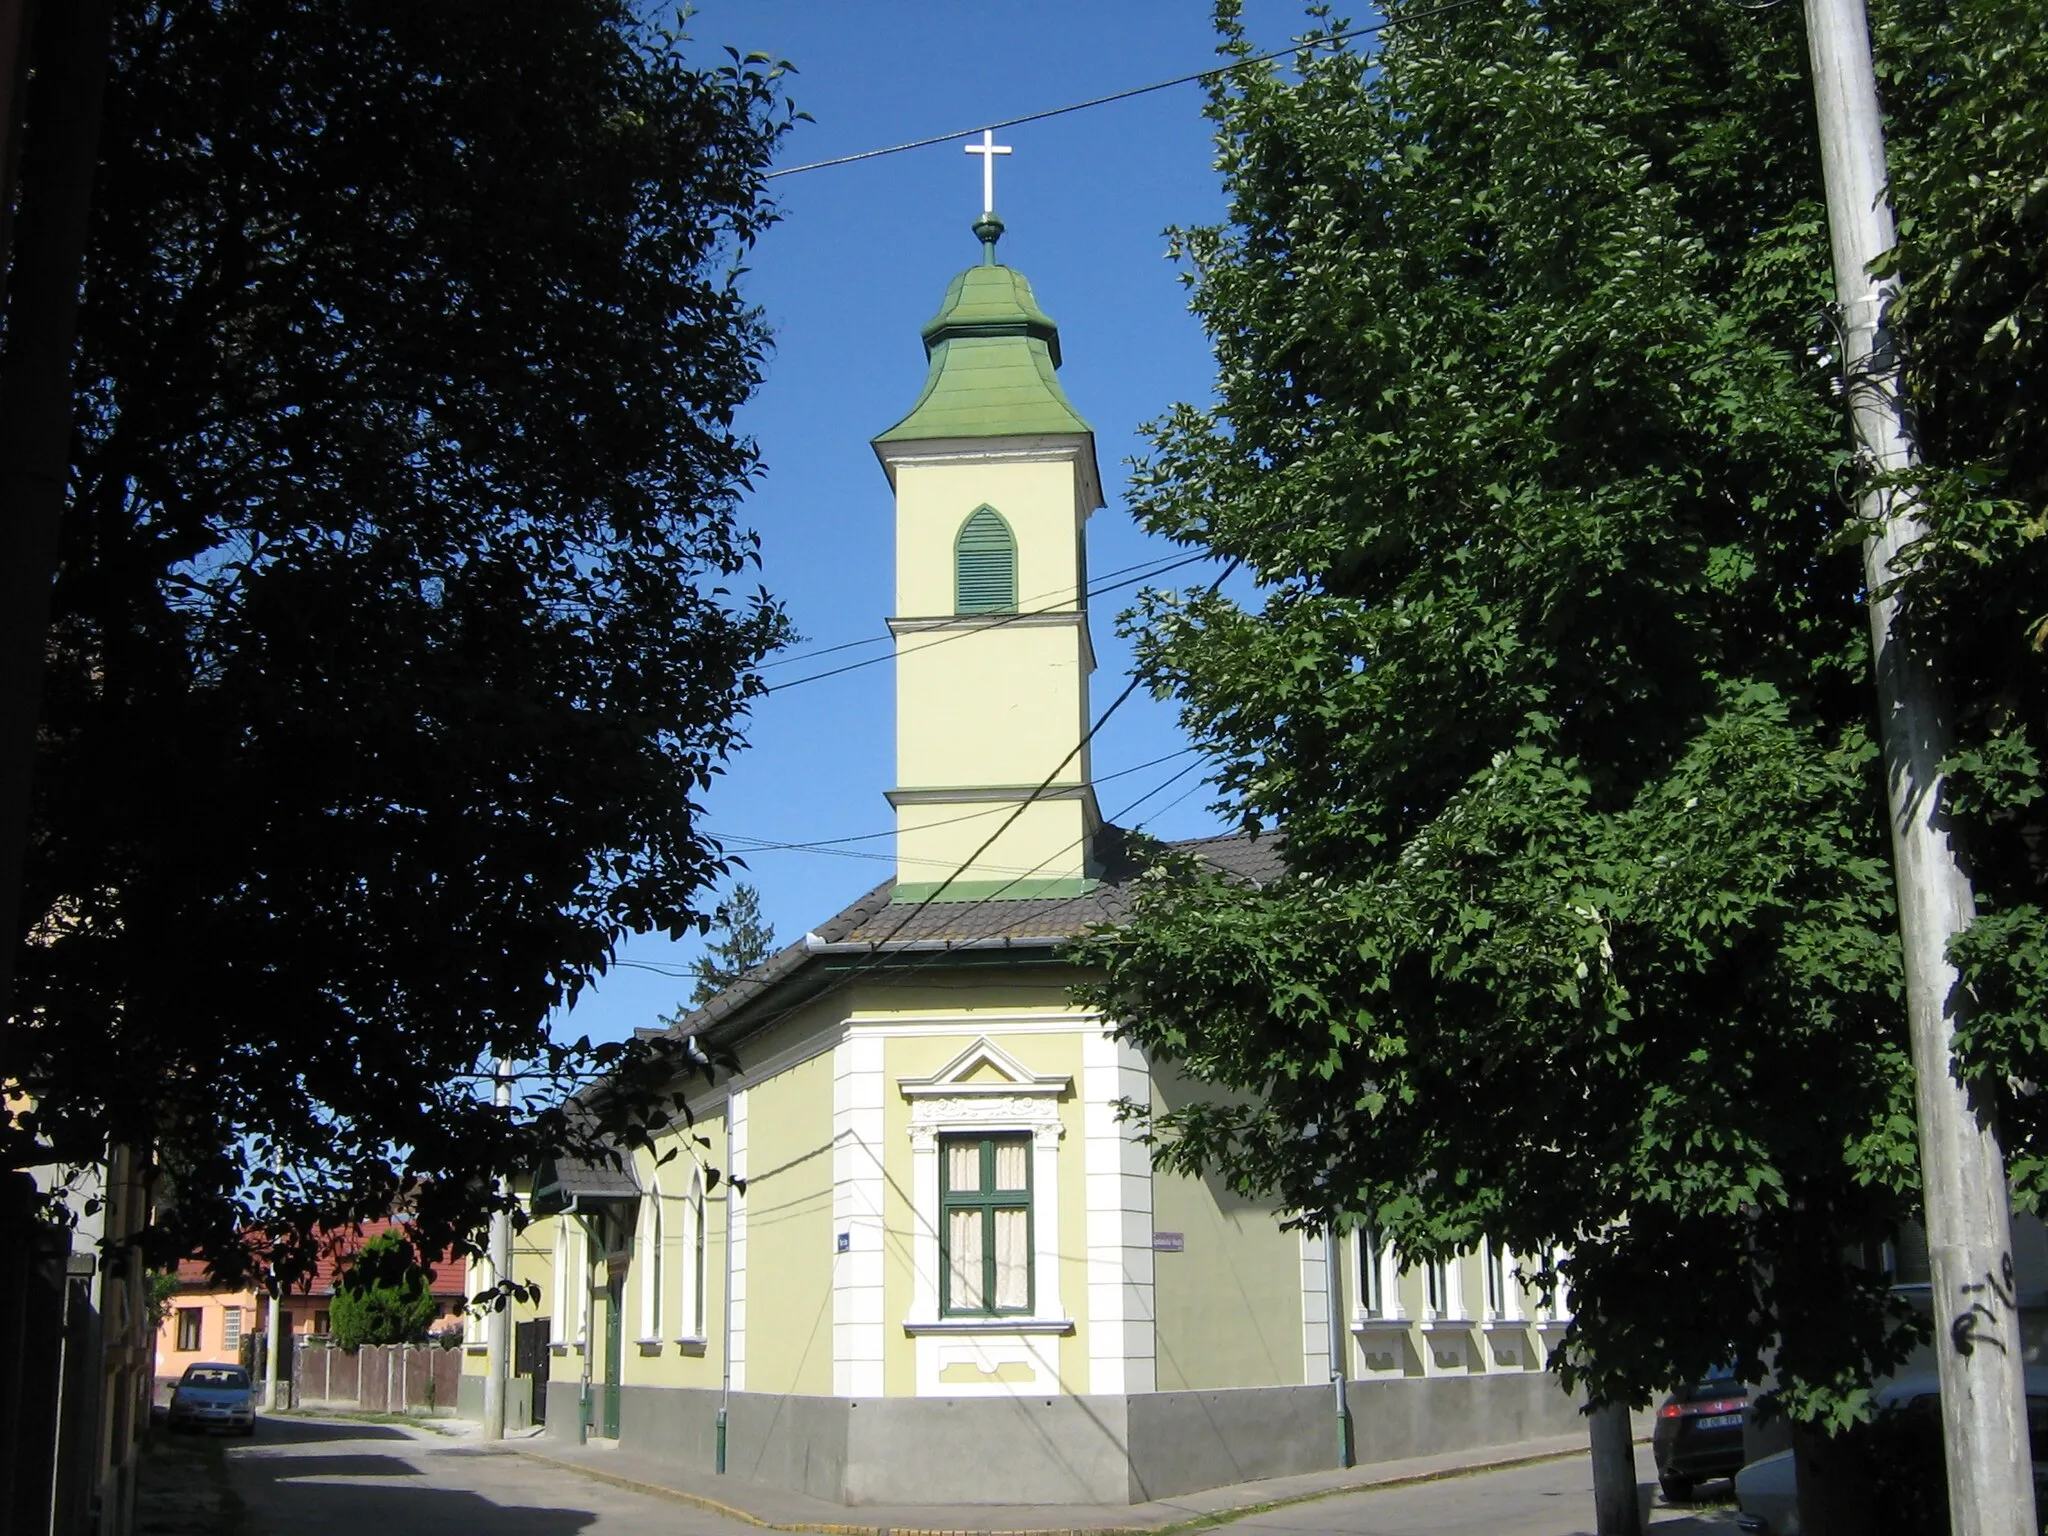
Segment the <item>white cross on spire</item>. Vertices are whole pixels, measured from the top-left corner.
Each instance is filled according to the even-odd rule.
[[[984,215],[993,214],[994,208],[993,194],[995,156],[1012,154],[1012,147],[995,145],[993,130],[984,129],[981,144],[970,143],[963,146],[964,152],[982,156],[984,206],[983,211]]]

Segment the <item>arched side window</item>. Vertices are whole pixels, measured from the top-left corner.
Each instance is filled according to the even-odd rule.
[[[956,612],[962,614],[1011,613],[1017,610],[1017,559],[1015,539],[1008,524],[992,507],[984,505],[975,510],[963,524],[956,539]]]
[[[707,1257],[708,1243],[706,1202],[703,1176],[700,1170],[693,1178],[689,1199],[692,1253],[689,1274],[689,1300],[686,1315],[689,1320],[690,1338],[707,1339],[706,1326]]]
[[[657,1178],[654,1189],[642,1196],[638,1240],[638,1255],[643,1265],[641,1292],[641,1341],[657,1340],[661,1337],[664,1257],[664,1242],[662,1196]]]

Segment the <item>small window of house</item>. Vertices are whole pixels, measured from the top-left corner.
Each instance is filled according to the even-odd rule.
[[[693,1181],[690,1199],[692,1238],[691,1284],[689,1309],[691,1337],[701,1339],[706,1337],[707,1259],[707,1217],[704,1187],[701,1172]]]
[[[181,1352],[196,1352],[202,1348],[201,1337],[203,1310],[199,1308],[179,1308],[176,1313],[177,1331],[176,1349]]]
[[[1033,1301],[1030,1164],[1031,1148],[1029,1136],[951,1136],[941,1140],[941,1312],[947,1316],[982,1316],[1030,1313]]]
[[[1356,1233],[1359,1307],[1366,1317],[1379,1318],[1386,1315],[1383,1288],[1383,1244],[1375,1228],[1364,1227]]]
[[[1425,1262],[1425,1298],[1429,1316],[1435,1320],[1450,1316],[1450,1291],[1448,1268],[1441,1259]]]
[[[984,505],[971,514],[963,525],[956,540],[956,612],[961,614],[1010,613],[1017,611],[1016,543],[1008,523],[993,508]]]
[[[222,1344],[224,1350],[232,1351],[239,1348],[242,1335],[242,1309],[238,1306],[228,1306],[223,1309],[223,1331]]]

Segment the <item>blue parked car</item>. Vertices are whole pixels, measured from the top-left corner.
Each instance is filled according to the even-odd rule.
[[[173,1392],[168,1412],[169,1428],[219,1429],[250,1436],[255,1434],[254,1392],[249,1372],[238,1364],[203,1362],[188,1366]]]

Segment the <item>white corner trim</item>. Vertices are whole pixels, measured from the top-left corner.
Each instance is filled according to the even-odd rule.
[[[840,1247],[831,1260],[834,1395],[852,1398],[881,1396],[885,1393],[884,1252],[889,1243],[885,1223],[885,1042],[863,1032],[848,1032],[833,1056],[832,1220]]]

